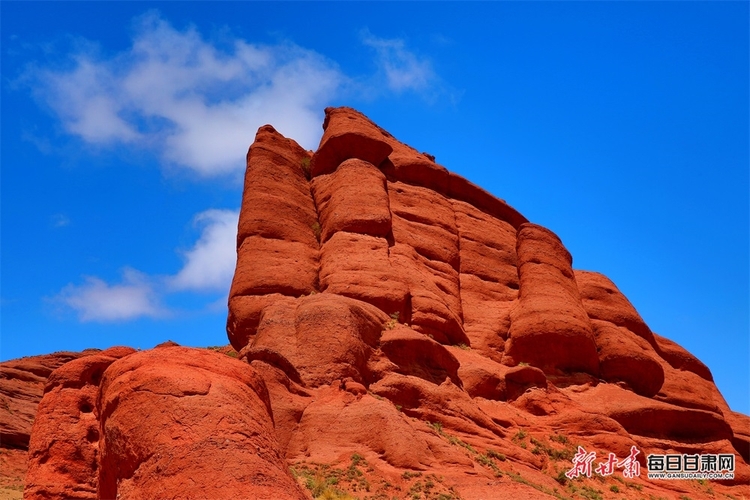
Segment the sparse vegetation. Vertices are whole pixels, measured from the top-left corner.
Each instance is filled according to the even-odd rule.
[[[569,444],[569,441],[567,437],[561,434],[554,434],[550,436],[550,441],[557,442],[561,444],[565,445]]]
[[[514,481],[519,483],[524,484],[556,498],[561,500],[565,498],[556,491],[558,490],[550,490],[549,488],[539,484],[534,483],[522,477],[520,473],[512,472],[507,472],[508,476]]]
[[[385,329],[390,330],[394,329],[398,323],[399,318],[400,314],[399,312],[395,312],[389,315],[390,319],[386,322],[385,327]]]
[[[345,470],[324,464],[314,464],[310,466],[303,464],[290,468],[293,477],[304,485],[316,500],[357,500],[343,488],[348,490],[370,492],[371,486],[369,481],[360,467],[367,467],[367,463],[362,455],[356,453],[351,456],[351,463]],[[369,472],[375,471],[368,467]]]
[[[471,453],[475,455],[477,454],[476,450],[467,443],[456,437],[443,431],[442,426],[439,422],[432,423],[428,422],[426,423],[442,437],[446,439],[451,445],[455,445],[464,447]]]
[[[401,478],[407,481],[414,481],[410,486],[407,492],[407,498],[414,500],[459,500],[460,498],[453,487],[446,487],[443,483],[444,478],[436,476],[435,474],[428,474],[424,476],[419,472],[405,471]],[[370,497],[373,500],[387,500],[390,498],[396,499],[400,497],[390,497],[386,495]]]
[[[321,466],[318,470],[312,471],[306,468],[299,471],[293,467],[289,469],[295,479],[301,478],[305,486],[310,492],[314,499],[339,500],[346,500],[354,498],[335,487],[339,481],[339,469],[332,469],[327,466]]]
[[[384,398],[381,396],[376,394],[371,391],[368,391],[368,395],[369,394],[373,397],[381,401],[384,401]]]
[[[502,477],[502,472],[494,461],[489,455],[489,453],[486,454],[479,454],[476,458],[477,462],[486,467],[492,469],[496,477]]]
[[[441,423],[437,422],[427,422],[428,425],[437,433],[448,441],[452,445],[461,446],[467,450],[473,460],[482,465],[491,469],[497,478],[503,475],[494,460],[505,461],[507,457],[503,454],[491,449],[484,454],[480,453],[469,444],[454,436],[443,431]]]
[[[532,445],[535,447],[531,450],[532,454],[538,455],[545,451],[549,448],[544,445],[544,444],[532,437],[531,440]]]
[[[619,493],[619,487],[616,485],[611,485],[609,489],[614,493]]]
[[[640,492],[643,488],[642,486],[636,483],[631,482],[627,482],[625,483],[626,487],[634,489]]]
[[[322,229],[320,223],[317,221],[311,224],[311,228],[314,234],[317,241],[320,242],[321,235],[322,233]]]
[[[306,178],[306,179],[310,180],[311,176],[311,169],[310,171],[311,163],[311,158],[309,157],[304,157],[300,162],[300,166]]]
[[[355,467],[361,462],[364,462],[364,458],[360,455],[356,453],[352,455],[351,460],[352,466]]]
[[[513,436],[512,441],[513,442],[521,447],[521,448],[526,449],[527,445],[525,441],[522,441],[527,437],[527,433],[525,430],[521,429]]]
[[[583,485],[580,489],[579,494],[584,498],[591,500],[603,500],[602,493],[601,491],[597,490],[592,487]]]
[[[471,350],[471,347],[464,343],[461,343],[456,346],[463,350]]]
[[[554,479],[560,484],[564,486],[569,480],[567,476],[565,475],[565,471],[560,471]]]
[[[574,455],[574,449],[565,449],[561,450],[555,449],[531,436],[530,442],[534,447],[531,452],[536,455],[543,453],[547,454],[552,460],[571,460]]]
[[[504,454],[491,449],[487,450],[487,455],[492,458],[496,459],[500,461],[506,461],[506,455]]]
[[[228,350],[226,350],[228,346],[210,346],[206,349],[211,350],[217,352],[226,354],[226,355],[231,357],[236,358],[238,357],[238,353],[235,350],[231,349],[227,351]]]

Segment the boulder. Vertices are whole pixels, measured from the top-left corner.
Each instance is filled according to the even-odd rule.
[[[214,498],[305,499],[304,495],[292,477],[282,457],[274,434],[269,397],[263,380],[248,364],[208,350],[179,347],[166,347],[131,355],[112,364],[105,373],[102,381],[98,406],[102,429],[99,498],[172,498],[177,491],[182,498]]]
[[[623,327],[645,340],[654,347],[657,347],[653,334],[636,310],[628,300],[607,277],[599,273],[575,270],[574,274],[584,309],[592,320],[607,321],[619,327]]]
[[[315,387],[349,377],[358,382],[368,380],[367,362],[373,348],[377,345],[388,316],[374,306],[354,299],[327,293],[323,293],[300,298],[290,303],[276,303],[265,310],[252,348],[269,348],[281,354],[295,367],[304,386]]]

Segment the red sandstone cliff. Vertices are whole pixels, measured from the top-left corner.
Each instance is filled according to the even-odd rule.
[[[359,498],[679,498],[750,497],[750,418],[729,410],[705,365],[676,344],[653,333],[615,284],[601,274],[572,269],[572,257],[554,232],[531,223],[511,207],[400,142],[359,113],[347,108],[328,108],[320,148],[313,154],[264,125],[249,150],[237,244],[238,261],[229,299],[228,337],[239,357],[170,345],[141,353],[119,347],[68,362],[49,376],[31,436],[25,498],[348,498],[344,492]],[[646,479],[646,455],[667,453],[735,455],[735,479],[709,482]],[[596,465],[612,453],[622,461],[636,448],[642,475],[625,478],[622,473],[567,479],[578,446],[597,454]]]

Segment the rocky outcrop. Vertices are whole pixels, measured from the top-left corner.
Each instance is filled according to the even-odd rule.
[[[636,444],[648,452],[673,449],[698,451],[700,442],[733,454],[745,446],[744,431],[735,432],[727,416],[730,412],[701,363],[678,346],[655,335],[614,283],[599,273],[572,270],[573,258],[553,232],[527,221],[512,208],[436,163],[434,158],[401,143],[358,112],[347,108],[328,108],[320,147],[309,162],[295,144],[263,127],[259,132],[247,160],[246,186],[254,180],[266,160],[254,152],[268,143],[288,145],[278,166],[290,172],[278,189],[304,201],[307,218],[297,234],[275,242],[277,255],[299,255],[274,284],[262,262],[238,249],[237,273],[230,302],[229,337],[235,349],[270,349],[292,366],[257,356],[251,364],[264,366],[272,402],[284,408],[284,419],[276,427],[288,460],[321,459],[335,462],[350,450],[369,450],[390,466],[432,470],[459,458],[454,454],[436,455],[437,445],[412,429],[401,429],[415,447],[428,446],[419,458],[406,459],[393,440],[377,441],[358,433],[373,431],[356,414],[383,413],[367,393],[389,400],[402,414],[478,440],[478,447],[500,446],[516,426],[539,427],[541,418],[562,419],[570,411],[587,424],[581,437],[593,446],[628,452]],[[265,225],[286,210],[257,205],[242,211],[265,210]],[[338,425],[311,424],[323,415],[340,415],[345,423]],[[514,450],[520,461],[542,469],[543,464]],[[266,287],[240,287],[240,283],[263,279]],[[241,214],[240,226],[251,232],[252,222]],[[290,279],[302,280],[305,285],[287,286]],[[307,238],[305,253],[294,250]],[[742,460],[739,476],[749,472]],[[309,238],[311,227],[318,248]],[[254,304],[252,311],[238,304]]]
[[[97,354],[83,357],[65,364],[51,374],[45,387],[45,395],[40,404],[34,424],[29,450],[29,469],[26,478],[25,498],[54,498],[93,499],[97,498],[100,458],[100,413],[97,403],[99,388],[105,370],[119,358],[135,352],[133,348],[112,348]]]
[[[42,398],[46,381],[53,371],[68,362],[98,352],[95,348],[81,352],[60,352],[52,354],[26,357],[0,363],[0,498],[21,498],[27,470],[28,449],[31,432],[38,405]]]
[[[518,301],[511,313],[510,337],[505,351],[509,365],[525,361],[550,373],[561,371],[574,371],[585,372],[596,376],[599,372],[599,362],[591,322],[583,307],[572,267],[572,258],[557,236],[547,229],[531,224],[524,224],[518,229],[516,248],[520,286]]]
[[[163,347],[125,357],[112,365],[104,374],[99,395],[98,406],[102,433],[99,481],[99,497],[106,498],[213,498],[304,499],[281,457],[274,434],[270,403],[264,382],[248,364],[209,351],[177,347]]]
[[[305,495],[290,474],[275,437],[271,406],[265,382],[248,364],[211,350],[183,348],[171,343],[151,350],[138,352],[130,348],[113,348],[69,362],[50,374],[34,425],[29,450],[29,465],[25,483],[24,498],[112,499],[119,498],[212,498],[304,499]]]
[[[237,266],[230,292],[227,332],[231,347],[214,352],[165,344],[150,351],[109,350],[65,364],[51,375],[31,437],[26,498],[344,498],[344,492],[358,498],[693,498],[750,496],[748,417],[729,410],[704,364],[676,344],[653,333],[615,284],[601,274],[574,270],[572,256],[554,232],[529,222],[509,205],[440,166],[431,155],[413,150],[351,108],[328,108],[320,147],[313,154],[268,126],[261,127],[249,151],[237,243]],[[730,454],[735,456],[735,479],[710,482],[646,480],[648,454]],[[567,480],[574,456],[580,449],[624,460],[636,449],[641,476],[606,475]]]
[[[4,448],[28,449],[29,440],[32,426],[39,402],[42,397],[47,379],[53,371],[68,362],[78,358],[93,353],[93,350],[82,353],[70,352],[61,352],[45,355],[27,357],[0,363],[0,445]]]

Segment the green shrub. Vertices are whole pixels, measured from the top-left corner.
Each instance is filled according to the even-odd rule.
[[[399,312],[395,312],[389,315],[390,319],[386,322],[385,327],[385,329],[390,330],[394,329],[398,323],[399,318],[400,314]]]
[[[522,440],[526,438],[527,437],[527,433],[524,429],[520,429],[514,437],[513,439]]]
[[[555,478],[555,479],[559,484],[564,485],[568,482],[569,478],[565,475],[565,471],[560,471],[556,477]]]
[[[490,449],[487,451],[487,455],[492,458],[494,458],[500,461],[506,461],[507,458],[506,458],[505,454],[497,452],[497,451]]]
[[[306,179],[310,180],[311,174],[310,168],[311,164],[311,160],[310,157],[304,157],[300,162],[300,166],[306,178]]]
[[[322,230],[320,223],[316,221],[311,226],[311,228],[315,236],[317,241],[320,242],[320,241]]]
[[[550,441],[559,442],[557,443],[564,444],[564,445],[569,443],[569,441],[567,437],[563,435],[559,434],[555,434],[551,436],[550,437]]]

